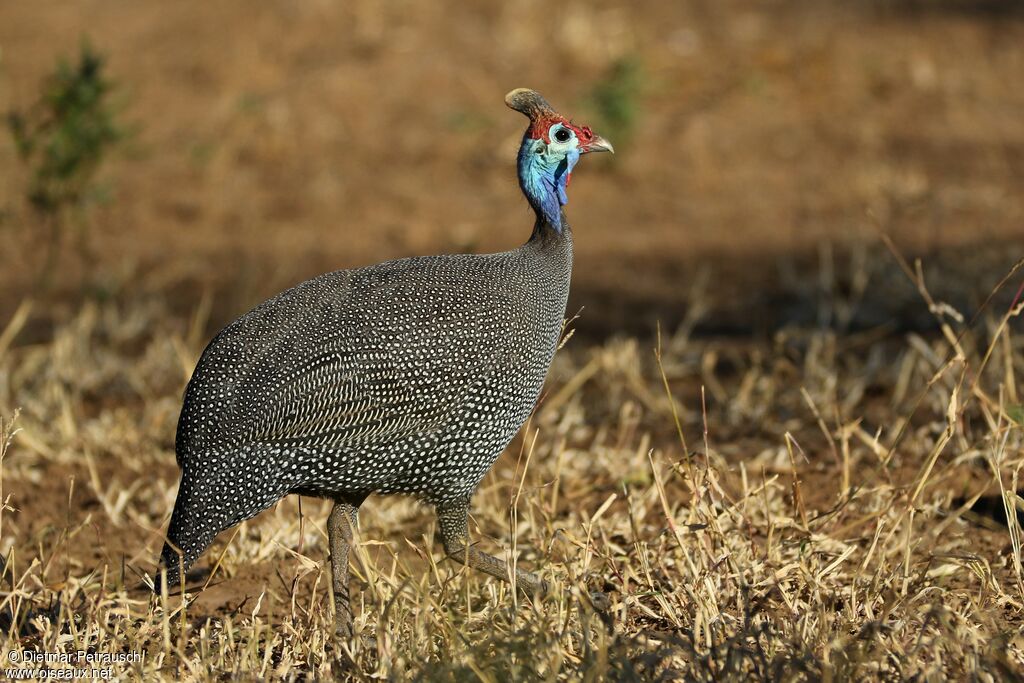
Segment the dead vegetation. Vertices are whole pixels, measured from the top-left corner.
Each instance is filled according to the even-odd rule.
[[[974,322],[930,296],[921,282],[922,306],[929,306],[942,326],[932,337],[841,336],[824,329],[785,329],[766,341],[689,339],[686,327],[657,341],[615,339],[589,349],[571,339],[557,360],[549,390],[525,434],[486,479],[474,502],[475,538],[515,562],[537,568],[563,588],[550,598],[535,602],[441,560],[428,513],[409,498],[375,498],[364,509],[357,563],[356,629],[366,637],[351,653],[356,676],[432,680],[689,679],[1005,678],[1024,674],[1024,593],[1018,492],[1024,440],[1018,378],[1024,368],[1019,299],[1009,312],[987,308]],[[188,600],[152,598],[141,580],[154,564],[176,484],[172,437],[181,391],[204,338],[206,302],[190,320],[170,314],[159,301],[114,297],[52,322],[53,338],[40,344],[11,345],[21,328],[41,316],[26,302],[0,337],[0,409],[3,415],[0,544],[5,562],[0,610],[6,650],[142,652],[143,662],[119,665],[116,676],[140,679],[317,678],[339,671],[342,655],[330,640],[323,502],[291,499],[221,537],[190,584]],[[593,589],[611,593],[612,609],[598,614],[585,596]]]

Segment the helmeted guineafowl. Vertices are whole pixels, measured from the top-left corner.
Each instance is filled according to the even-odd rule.
[[[531,119],[518,155],[519,184],[537,215],[531,238],[517,250],[485,255],[443,255],[400,259],[361,269],[332,272],[303,283],[257,306],[221,331],[205,349],[188,385],[177,428],[175,453],[183,474],[160,561],[172,586],[220,532],[255,515],[290,493],[327,498],[335,502],[328,524],[338,634],[351,635],[351,611],[348,598],[348,554],[358,507],[370,493],[411,493],[435,505],[445,551],[450,557],[508,581],[505,563],[467,544],[467,507],[477,484],[532,412],[558,343],[569,290],[572,259],[572,235],[563,210],[570,173],[582,153],[613,150],[607,141],[558,114],[537,92],[520,88],[506,95],[506,104]],[[515,581],[529,592],[543,588],[536,576],[520,570]]]

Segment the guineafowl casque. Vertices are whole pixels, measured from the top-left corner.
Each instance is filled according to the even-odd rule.
[[[334,500],[328,527],[337,635],[348,638],[352,632],[348,569],[350,543],[358,509],[368,494],[414,493],[435,506],[445,552],[451,558],[508,582],[506,564],[468,544],[467,511],[475,488],[533,410],[559,340],[570,284],[573,239],[563,211],[570,174],[583,153],[613,150],[609,142],[558,114],[537,92],[518,88],[505,97],[507,105],[530,118],[518,155],[519,184],[537,216],[532,235],[521,248],[497,254],[427,256],[391,261],[362,269],[338,271],[309,280],[261,304],[222,330],[205,349],[188,385],[176,433],[176,457],[183,473],[160,562],[170,584],[175,586],[218,533],[261,512],[289,493]],[[514,582],[530,593],[546,588],[534,574],[517,570]]]

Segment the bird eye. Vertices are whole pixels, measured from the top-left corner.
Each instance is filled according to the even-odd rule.
[[[553,133],[554,139],[559,142],[563,143],[568,141],[571,137],[570,131],[565,128],[560,128]]]

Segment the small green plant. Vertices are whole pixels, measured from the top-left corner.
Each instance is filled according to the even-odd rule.
[[[88,207],[104,196],[95,180],[97,172],[110,149],[127,135],[117,120],[110,98],[112,83],[104,75],[105,59],[84,43],[74,64],[62,58],[53,73],[45,82],[39,99],[27,110],[8,112],[7,122],[20,158],[31,170],[25,196],[48,233],[47,257],[40,275],[46,279],[52,270],[64,236],[70,225],[79,229],[80,246],[84,249]]]
[[[643,89],[643,70],[639,60],[633,57],[625,57],[612,62],[605,76],[590,89],[587,99],[597,114],[602,133],[615,142],[622,142],[628,139],[634,130],[640,115],[640,106],[639,102]]]

